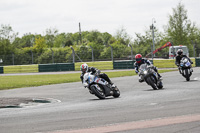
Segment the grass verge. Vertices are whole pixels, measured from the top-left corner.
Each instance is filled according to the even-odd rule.
[[[80,81],[80,73],[71,73],[69,74],[60,74],[54,75],[56,74],[48,75],[28,75],[10,76],[0,76],[0,80],[1,82],[0,86],[0,90],[11,89],[15,88],[30,87],[46,85],[55,84],[65,83],[76,82]],[[106,72],[106,73],[110,78],[127,76],[131,76],[136,75],[134,71],[132,70],[130,71],[124,71],[110,72]],[[172,71],[174,70],[159,70],[160,73]]]
[[[10,73],[23,73],[36,72],[40,71],[38,69],[38,65],[15,65],[11,66],[4,66],[3,69],[4,67],[4,72],[5,74]],[[96,62],[84,62],[87,63],[90,67],[92,66],[101,70],[113,70],[113,62],[111,61],[98,61]],[[154,61],[154,66],[158,67],[159,68],[176,68],[175,61],[174,59],[165,59],[161,60],[154,60],[153,63]],[[83,62],[79,62],[75,63],[75,71],[79,71],[80,69],[81,64],[83,64]],[[195,63],[191,66],[196,66],[195,58],[191,58],[191,60]]]
[[[175,59],[171,59],[167,60],[155,60],[153,61],[154,65],[155,66],[159,68],[176,68],[177,66],[175,64]],[[194,64],[191,66],[196,66],[195,59],[196,58],[191,58],[191,60],[192,60]]]
[[[4,66],[4,73],[25,73],[34,72],[38,72],[38,65],[14,65],[12,66]]]
[[[94,67],[99,69],[100,70],[112,70],[113,68],[113,62],[111,61],[100,61],[98,62],[84,62],[85,63],[88,63],[86,64],[90,67]],[[83,62],[79,62],[80,63],[75,63],[75,71],[79,71],[80,69],[81,64],[82,64],[84,63]]]

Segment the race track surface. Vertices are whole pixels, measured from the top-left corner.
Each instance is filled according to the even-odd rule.
[[[24,88],[9,90],[4,90],[0,91],[0,98],[31,99],[46,99],[54,102],[47,103],[37,102],[27,104],[23,104],[18,108],[0,108],[0,133],[37,133],[41,132],[46,133],[100,133],[104,132],[115,133],[190,133],[199,133],[200,129],[200,73],[200,68],[194,68],[194,71],[190,81],[188,82],[180,75],[178,71],[170,72],[161,74],[163,79],[164,89],[158,90],[154,90],[145,83],[138,83],[138,76],[131,76],[116,78],[112,78],[112,81],[117,85],[121,92],[120,98],[116,98],[110,97],[104,100],[99,100],[96,96],[92,95],[82,86],[81,82],[70,83]]]

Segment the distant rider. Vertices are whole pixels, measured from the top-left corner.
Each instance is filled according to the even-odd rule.
[[[182,49],[178,49],[177,52],[176,60],[175,63],[178,67],[179,68],[179,72],[182,73],[180,69],[180,62],[183,57],[186,57],[192,65],[193,63],[190,58],[185,55],[183,55],[183,50]],[[191,71],[194,71],[192,69],[191,67]]]
[[[139,73],[139,69],[140,65],[144,64],[151,65],[152,65],[152,66],[154,70],[158,75],[159,80],[161,77],[161,76],[158,72],[156,67],[154,66],[153,65],[149,60],[145,59],[143,59],[141,54],[137,54],[135,57],[136,61],[134,64],[135,68],[135,72],[138,74]],[[144,80],[143,78],[142,80],[139,74],[139,82],[143,82]]]
[[[80,68],[80,69],[82,72],[80,76],[80,78],[83,84],[84,73],[85,74],[87,72],[91,72],[91,74],[95,74],[99,77],[105,79],[108,83],[112,85],[112,87],[116,87],[115,86],[113,82],[112,83],[109,77],[106,75],[108,74],[102,73],[99,72],[101,71],[94,67],[87,67],[89,66],[85,63],[81,65]]]

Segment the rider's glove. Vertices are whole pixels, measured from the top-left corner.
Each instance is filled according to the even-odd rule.
[[[99,74],[100,76],[101,71],[99,70],[97,70],[95,74],[98,76]]]

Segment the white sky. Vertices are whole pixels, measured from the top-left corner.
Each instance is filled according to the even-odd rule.
[[[18,32],[21,37],[24,33],[40,34],[44,35],[46,29],[54,28],[58,29],[59,33],[65,32],[66,33],[74,33],[79,31],[79,22],[81,23],[81,27],[82,31],[86,31],[97,30],[101,32],[107,32],[115,36],[116,31],[122,27],[124,27],[129,35],[134,39],[135,33],[139,33],[144,34],[144,31],[149,28],[152,23],[152,19],[155,18],[156,22],[155,24],[156,28],[162,31],[164,25],[168,24],[168,15],[172,13],[172,8],[176,8],[180,1],[185,5],[185,9],[187,9],[188,16],[191,21],[196,23],[200,28],[200,0],[0,0],[0,24],[4,24],[9,25],[13,28],[14,32]]]

